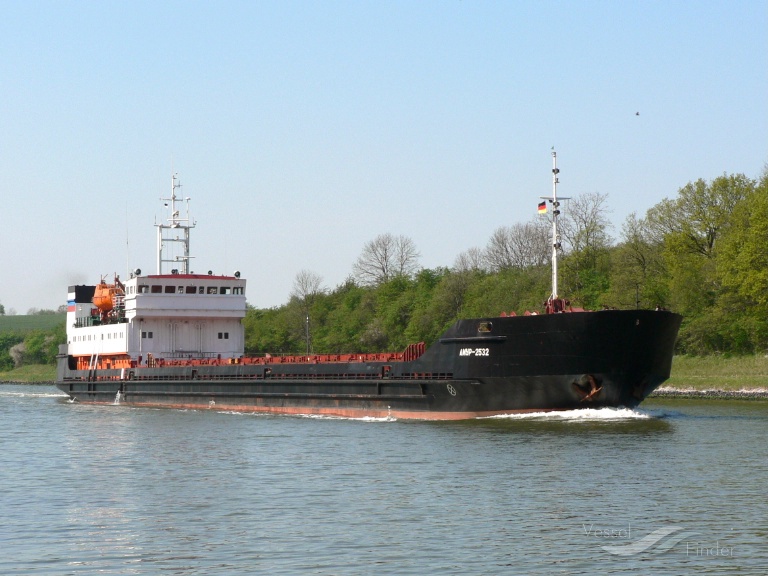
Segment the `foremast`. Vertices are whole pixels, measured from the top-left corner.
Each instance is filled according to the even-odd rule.
[[[172,192],[169,198],[161,198],[160,200],[165,202],[165,206],[169,208],[170,216],[165,223],[155,224],[158,230],[157,239],[157,275],[163,275],[164,264],[175,265],[171,273],[190,274],[190,230],[195,227],[196,223],[190,219],[189,204],[191,198],[177,198],[176,192],[181,186],[177,174],[172,174]],[[185,216],[181,216],[181,212],[177,207],[177,203],[186,202]],[[181,253],[173,249],[181,244]]]
[[[547,313],[552,313],[564,311],[569,304],[566,300],[559,298],[558,289],[558,253],[561,249],[561,238],[558,226],[558,221],[560,214],[560,200],[567,200],[571,198],[563,197],[558,200],[557,191],[557,185],[559,182],[559,174],[560,170],[557,167],[557,155],[555,150],[553,149],[551,154],[553,163],[552,172],[552,197],[539,197],[549,202],[552,206],[552,254],[551,258],[552,276],[552,291],[545,305]]]

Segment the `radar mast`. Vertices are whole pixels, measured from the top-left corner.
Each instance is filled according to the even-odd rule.
[[[195,227],[196,223],[190,219],[189,205],[191,198],[177,198],[176,191],[182,187],[176,174],[172,174],[172,192],[169,198],[159,198],[169,210],[171,216],[163,223],[155,224],[158,230],[157,241],[157,275],[164,275],[164,264],[172,265],[171,273],[189,274],[190,248],[190,230]],[[183,217],[176,203],[186,203],[185,213]],[[181,246],[181,253],[173,248]]]

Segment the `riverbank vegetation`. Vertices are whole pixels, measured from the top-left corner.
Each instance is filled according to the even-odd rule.
[[[55,379],[56,369],[54,365],[48,364],[41,365],[35,364],[8,370],[0,370],[0,382],[42,383],[53,382]]]
[[[570,201],[563,211],[559,293],[569,297],[573,305],[588,309],[615,308],[667,308],[685,316],[675,351],[679,354],[728,356],[764,354],[768,348],[768,205],[768,171],[757,181],[738,174],[687,183],[676,196],[651,207],[644,216],[629,215],[615,239],[608,218],[608,195],[588,194]],[[402,350],[409,342],[432,342],[457,318],[539,310],[550,291],[550,220],[539,216],[532,221],[494,230],[485,246],[471,248],[459,255],[451,268],[420,269],[412,262],[419,257],[411,242],[401,251],[392,237],[380,237],[368,244],[352,270],[365,270],[365,275],[353,275],[343,284],[331,290],[323,288],[320,275],[306,270],[299,274],[288,304],[267,310],[249,307],[245,321],[247,353],[288,353]]]
[[[66,342],[65,320],[60,317],[53,326],[47,329],[18,329],[10,331],[0,331],[0,372],[6,371],[28,365],[54,365],[59,344]]]
[[[768,391],[768,356],[762,355],[755,355],[732,357],[724,357],[720,355],[698,356],[684,356],[680,355],[673,358],[671,378],[663,385],[670,388],[701,390],[713,389],[733,391],[745,389],[749,390],[762,389]]]

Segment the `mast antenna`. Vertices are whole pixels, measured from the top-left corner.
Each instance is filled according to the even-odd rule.
[[[164,202],[164,206],[169,208],[170,216],[165,223],[155,224],[158,230],[157,243],[157,274],[163,275],[164,264],[175,264],[176,266],[172,269],[181,274],[189,274],[190,248],[190,230],[196,226],[196,222],[190,218],[189,203],[191,198],[177,198],[176,191],[182,187],[177,174],[172,174],[172,192],[170,198],[159,198]],[[175,243],[182,245],[182,254],[168,254]],[[184,216],[177,207],[177,202],[186,202],[186,208]]]
[[[553,186],[552,197],[539,197],[548,201],[552,206],[552,291],[549,300],[550,303],[554,303],[559,298],[558,291],[558,253],[561,248],[561,237],[559,232],[558,223],[560,212],[560,200],[568,200],[568,197],[562,197],[558,200],[557,191],[557,185],[559,182],[559,168],[557,168],[557,154],[553,147],[551,152],[553,164],[552,170]]]

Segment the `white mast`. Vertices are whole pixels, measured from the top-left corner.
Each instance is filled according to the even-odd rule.
[[[557,260],[558,252],[561,247],[561,239],[558,228],[558,218],[560,214],[559,208],[560,204],[557,195],[557,184],[559,183],[557,163],[557,154],[553,147],[552,153],[553,165],[552,171],[553,175],[553,192],[551,197],[541,197],[542,199],[547,200],[552,204],[552,279],[552,292],[550,296],[550,301],[553,302],[558,299],[558,271]],[[566,200],[570,198],[560,198]]]
[[[556,151],[552,150],[553,168],[553,195],[552,199],[553,211],[553,232],[552,271],[552,291],[551,298],[554,302],[558,297],[557,255],[560,244],[560,239],[557,226],[559,213],[559,203],[557,199],[557,185],[559,181],[558,176],[559,170],[557,167],[557,158]]]
[[[180,264],[180,267],[172,268],[181,274],[189,274],[190,248],[189,250],[190,229],[195,227],[196,222],[190,220],[189,209],[190,198],[178,199],[175,191],[181,187],[177,174],[172,174],[172,193],[170,198],[161,198],[160,200],[165,201],[165,206],[170,208],[170,217],[165,224],[155,224],[158,230],[157,243],[157,274],[163,274],[163,263]],[[165,249],[170,249],[174,243],[181,243],[184,253],[180,255],[164,254]],[[176,207],[176,201],[186,201],[186,217],[181,217],[180,212]]]

